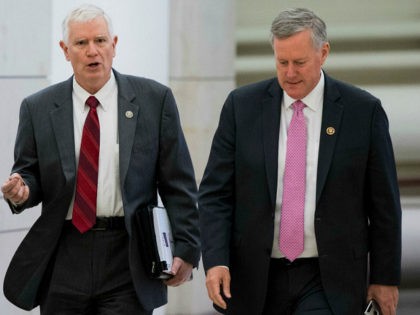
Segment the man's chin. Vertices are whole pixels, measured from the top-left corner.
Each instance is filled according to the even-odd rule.
[[[298,89],[292,89],[288,88],[290,89],[285,89],[285,91],[289,97],[290,97],[296,100],[301,99],[304,97],[302,91],[301,91]]]

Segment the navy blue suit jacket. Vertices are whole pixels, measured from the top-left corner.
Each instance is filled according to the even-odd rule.
[[[400,280],[401,234],[401,212],[395,165],[387,118],[379,100],[365,91],[325,76],[325,85],[316,192],[316,209],[314,222],[322,283],[334,314],[341,315],[361,314],[366,297],[368,258],[370,252],[370,283],[397,285]],[[231,274],[231,287],[232,299],[229,300],[227,314],[261,314],[267,289],[268,273],[274,230],[274,213],[277,187],[278,151],[281,97],[283,92],[275,78],[236,89],[230,93],[223,107],[218,128],[215,134],[208,163],[199,190],[199,205],[202,239],[203,261],[206,270],[217,265],[229,266]],[[335,133],[329,136],[326,129],[333,126]]]

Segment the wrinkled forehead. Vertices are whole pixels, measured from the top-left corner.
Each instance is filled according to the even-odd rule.
[[[110,31],[106,22],[104,18],[98,17],[91,20],[85,21],[70,21],[68,27],[68,34],[69,38],[88,37],[97,37],[101,36],[102,37],[106,36],[107,37],[111,37]]]

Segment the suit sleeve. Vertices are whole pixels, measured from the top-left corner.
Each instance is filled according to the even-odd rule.
[[[369,190],[367,194],[368,198],[370,242],[370,284],[398,285],[400,283],[401,265],[401,211],[399,191],[393,151],[392,145],[388,128],[388,121],[382,106],[378,104],[374,113],[371,136],[371,146],[367,174],[368,181],[367,186]]]
[[[12,212],[17,213],[22,212],[24,209],[32,207],[38,204],[42,199],[40,186],[39,183],[39,168],[36,143],[34,131],[32,123],[32,118],[30,112],[30,108],[27,100],[24,100],[21,105],[20,109],[19,122],[15,144],[14,153],[14,164],[12,168],[12,173],[19,173],[22,177],[28,187],[30,192],[28,200],[22,205],[18,206],[14,206],[9,202]]]
[[[200,256],[200,239],[198,221],[197,198],[197,188],[191,159],[181,126],[179,116],[174,98],[171,91],[167,90],[164,100],[161,119],[160,134],[160,143],[158,167],[158,185],[159,193],[166,208],[171,222],[175,244],[175,251],[174,255],[192,264],[196,267],[198,264]]]
[[[231,232],[233,221],[234,203],[235,185],[234,181],[235,163],[235,126],[234,111],[232,99],[232,95],[230,95],[224,105],[221,114],[219,124],[212,143],[209,159],[200,185],[199,194],[200,225],[202,237],[202,248],[203,262],[205,270],[218,265],[230,266],[230,252]]]

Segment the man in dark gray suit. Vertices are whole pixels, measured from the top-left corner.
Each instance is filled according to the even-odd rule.
[[[204,265],[207,275],[206,283],[209,295],[219,310],[232,315],[310,315],[361,315],[368,300],[375,299],[384,315],[396,315],[400,276],[401,242],[401,213],[395,165],[387,118],[379,100],[365,91],[329,77],[321,68],[329,53],[325,23],[311,11],[302,8],[282,11],[273,22],[271,32],[277,73],[277,77],[239,88],[230,93],[223,107],[218,128],[215,134],[209,159],[199,191],[199,205]],[[305,131],[298,140],[306,138],[306,154],[296,154],[289,159],[289,139],[299,128],[291,128],[295,106],[300,129]],[[287,168],[302,156],[305,169],[291,173],[290,181],[286,180]],[[297,216],[299,208],[302,215],[287,227],[293,230],[289,238],[284,231],[288,217]],[[299,201],[284,218],[286,200],[288,205],[295,201]],[[290,245],[295,245],[293,255],[288,254]],[[306,180],[296,180],[300,171]],[[304,190],[300,197],[293,193]]]
[[[13,212],[17,214],[42,202],[42,212],[15,253],[5,277],[4,295],[17,306],[28,310],[40,305],[42,314],[152,314],[153,310],[167,302],[166,285],[177,286],[190,279],[192,268],[198,265],[200,247],[196,201],[196,185],[191,160],[181,127],[175,101],[170,89],[151,80],[121,74],[111,68],[118,37],[113,35],[110,18],[99,8],[88,5],[73,10],[63,22],[63,39],[60,43],[66,58],[72,65],[75,75],[68,80],[47,88],[24,99],[21,106],[19,124],[15,147],[15,161],[10,178],[2,185],[2,191]],[[167,210],[174,236],[174,261],[171,270],[174,276],[166,281],[151,279],[146,272],[139,251],[137,231],[134,227],[134,215],[137,210],[157,202],[157,190]],[[72,222],[82,130],[89,110],[84,101],[94,95],[100,103],[96,109],[100,129],[99,162],[97,176],[96,223],[82,234]]]

